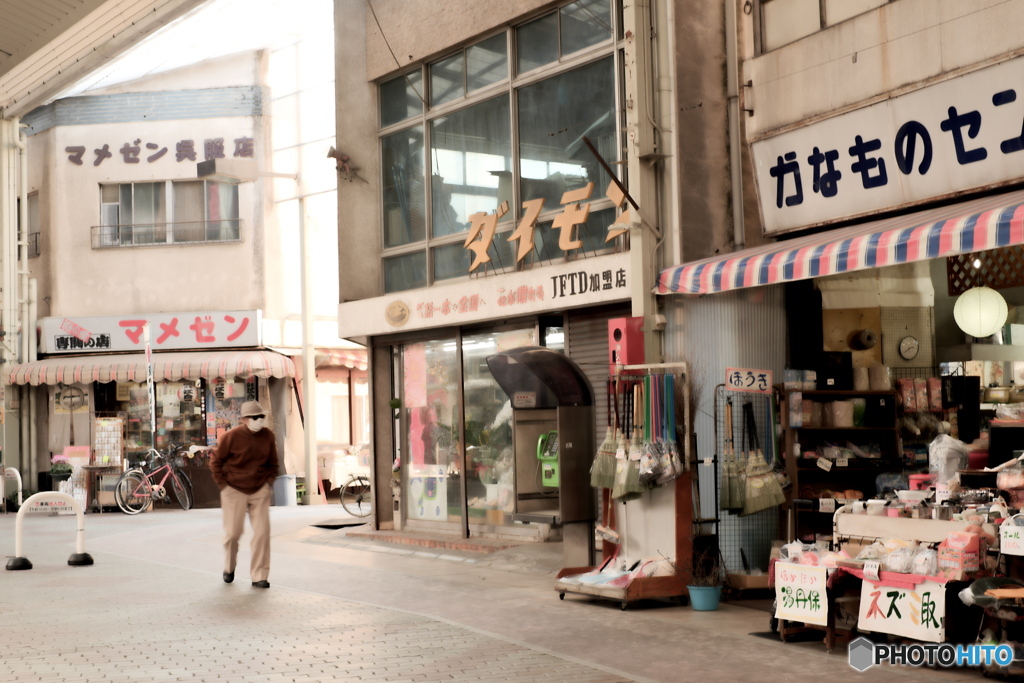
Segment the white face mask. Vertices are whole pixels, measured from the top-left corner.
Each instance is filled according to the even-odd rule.
[[[255,420],[246,420],[245,423],[248,428],[253,432],[258,432],[264,428],[266,424],[266,418]]]

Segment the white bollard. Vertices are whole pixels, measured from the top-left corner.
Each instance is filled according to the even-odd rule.
[[[21,507],[23,503],[22,499],[23,489],[23,485],[20,471],[12,467],[5,468],[5,477],[8,478],[15,479],[17,484],[17,497],[19,508]],[[4,493],[6,498],[6,487],[4,487]]]
[[[27,570],[32,568],[31,562],[23,556],[22,535],[24,516],[33,503],[47,501],[63,501],[69,503],[75,511],[78,523],[76,538],[76,552],[71,555],[68,561],[69,566],[85,566],[93,564],[93,558],[85,552],[84,541],[84,522],[85,518],[83,508],[74,497],[69,494],[60,492],[40,492],[29,497],[20,508],[16,518],[15,541],[15,556],[10,558],[6,566],[6,570]]]

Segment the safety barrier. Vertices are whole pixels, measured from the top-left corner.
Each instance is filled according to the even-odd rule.
[[[13,467],[9,467],[4,470],[5,477],[8,478],[15,479],[17,484],[17,498],[19,509],[23,503],[22,499],[23,489],[23,485],[20,471]],[[3,491],[6,498],[6,486],[5,484]]]
[[[71,555],[68,561],[69,566],[85,566],[93,564],[93,558],[85,552],[84,535],[84,511],[78,501],[71,494],[53,491],[36,493],[29,497],[20,508],[16,518],[15,541],[15,556],[9,559],[6,566],[6,570],[27,570],[32,568],[32,564],[23,554],[22,536],[24,516],[34,503],[49,501],[63,501],[69,503],[76,514],[78,525],[76,537],[76,552]]]

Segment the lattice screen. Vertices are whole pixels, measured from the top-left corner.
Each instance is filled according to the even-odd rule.
[[[1024,246],[1018,245],[979,252],[969,253],[948,257],[947,262],[948,292],[950,296],[956,296],[974,287],[985,286],[995,289],[1024,285]]]

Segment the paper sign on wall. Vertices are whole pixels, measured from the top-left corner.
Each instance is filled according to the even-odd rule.
[[[776,618],[818,625],[827,625],[828,609],[826,595],[826,568],[776,562],[774,566],[776,598]]]

